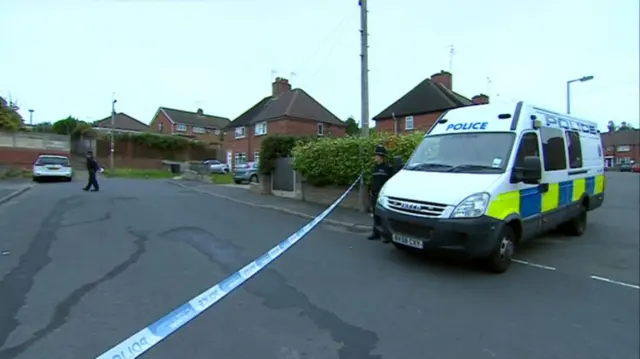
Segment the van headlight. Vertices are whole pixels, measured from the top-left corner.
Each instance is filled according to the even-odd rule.
[[[455,208],[450,217],[453,218],[474,218],[482,216],[485,212],[487,208],[490,199],[490,195],[487,193],[477,193],[469,196],[465,199]]]
[[[382,207],[387,208],[388,208],[388,196],[385,195],[386,189],[386,183],[381,189],[378,195],[377,199],[377,203],[381,205]]]

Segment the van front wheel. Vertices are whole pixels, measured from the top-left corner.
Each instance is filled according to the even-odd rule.
[[[492,253],[486,260],[487,269],[495,273],[504,273],[510,266],[515,248],[515,242],[516,240],[514,230],[509,226],[505,226],[500,235],[500,239]]]
[[[575,217],[561,226],[561,231],[570,236],[581,236],[585,232],[587,225],[587,211],[585,207],[581,206],[579,214]]]

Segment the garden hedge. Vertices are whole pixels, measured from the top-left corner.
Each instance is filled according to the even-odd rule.
[[[392,165],[395,156],[400,155],[405,163],[413,151],[423,138],[424,132],[415,132],[407,135],[393,135],[376,133],[368,138],[351,136],[336,138],[323,138],[316,141],[305,143],[297,143],[292,152],[294,159],[294,166],[298,172],[304,176],[308,183],[316,186],[337,185],[343,186],[350,185],[363,170],[365,174],[365,183],[370,184],[371,174],[374,164],[374,150],[376,145],[383,144],[388,150],[388,160]]]

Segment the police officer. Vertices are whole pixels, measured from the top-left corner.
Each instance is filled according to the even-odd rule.
[[[375,162],[376,164],[373,170],[372,176],[371,193],[371,203],[375,214],[375,208],[379,193],[386,181],[392,177],[395,171],[390,165],[385,162],[385,158],[387,154],[386,148],[379,144],[375,149]],[[375,218],[372,233],[368,238],[370,240],[377,240],[381,237],[379,232],[375,226]],[[388,244],[389,240],[385,238],[383,242]]]
[[[91,189],[91,191],[95,192],[99,191],[99,185],[97,181],[97,172],[100,170],[100,166],[93,156],[92,151],[88,151],[86,158],[86,165],[89,175],[88,183],[83,189],[84,191],[88,191]]]

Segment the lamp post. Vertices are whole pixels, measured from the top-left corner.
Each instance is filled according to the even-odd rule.
[[[34,110],[32,109],[27,110],[29,111],[30,115],[30,126],[33,126],[33,116]]]
[[[570,114],[570,86],[572,83],[579,82],[584,82],[589,81],[594,79],[594,76],[584,76],[580,78],[567,81],[566,86],[566,100],[567,114]]]
[[[113,169],[114,167],[114,142],[115,112],[115,104],[117,103],[117,99],[113,99],[112,102],[111,122],[111,126],[110,147],[110,168]]]

